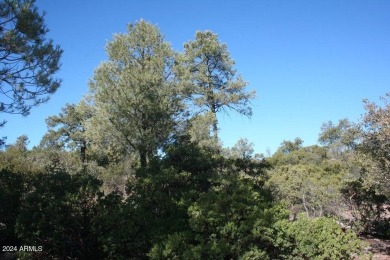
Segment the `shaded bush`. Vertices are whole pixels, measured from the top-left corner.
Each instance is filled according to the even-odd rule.
[[[42,252],[33,253],[31,257],[42,258],[64,258],[68,257],[75,258],[96,258],[99,254],[95,248],[97,242],[95,237],[91,230],[91,222],[95,216],[96,199],[101,183],[93,177],[88,175],[71,175],[62,172],[58,172],[53,174],[39,174],[28,176],[26,182],[28,182],[29,188],[24,194],[16,224],[16,232],[24,245],[31,245],[42,246]]]
[[[18,173],[14,173],[4,169],[0,171],[0,245],[16,246],[20,246],[20,241],[17,236],[15,232],[15,228],[16,220],[19,214],[22,200],[22,196],[25,191],[25,184],[24,175]]]

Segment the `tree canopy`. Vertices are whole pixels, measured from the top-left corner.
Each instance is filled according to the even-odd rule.
[[[202,111],[208,111],[213,115],[212,130],[215,137],[217,137],[218,127],[216,113],[222,110],[231,109],[249,117],[253,114],[249,103],[251,99],[255,97],[255,91],[244,91],[247,84],[233,67],[235,63],[230,57],[226,44],[222,43],[218,40],[218,36],[210,31],[196,32],[195,39],[184,44],[184,52],[181,59],[181,68],[179,74],[186,87],[187,94],[193,105]]]
[[[40,14],[39,10],[34,5],[35,0],[5,0],[0,3],[0,112],[14,114],[28,115],[32,107],[41,103],[46,102],[53,93],[58,89],[61,81],[53,76],[60,69],[60,60],[62,51],[58,45],[54,45],[53,41],[46,38],[48,30],[44,22],[44,14]]]
[[[103,62],[95,72],[94,76],[90,83],[90,87],[94,104],[97,108],[99,118],[95,117],[99,124],[110,124],[114,131],[119,132],[124,141],[130,149],[138,153],[142,167],[146,167],[147,159],[154,155],[157,151],[169,138],[177,124],[175,120],[182,109],[177,91],[174,87],[174,81],[172,69],[174,62],[174,54],[169,44],[164,39],[156,26],[142,20],[134,24],[129,24],[127,34],[117,34],[107,46],[107,53],[110,61]]]

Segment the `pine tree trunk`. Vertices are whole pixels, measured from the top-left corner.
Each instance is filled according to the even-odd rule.
[[[216,109],[214,105],[213,104],[211,111],[213,115],[214,119],[213,117],[212,127],[213,131],[213,135],[216,141],[218,140],[218,124],[217,120]]]
[[[140,151],[140,160],[141,168],[146,168],[147,164],[147,156],[146,152]]]
[[[80,148],[80,159],[83,164],[85,163],[86,159],[86,143],[84,140]]]

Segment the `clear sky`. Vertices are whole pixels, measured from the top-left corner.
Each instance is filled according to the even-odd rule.
[[[226,43],[238,71],[249,84],[247,88],[257,90],[257,98],[253,102],[253,117],[248,119],[232,112],[226,115],[220,115],[221,138],[225,146],[232,146],[240,138],[247,138],[254,143],[256,152],[264,153],[268,147],[273,153],[283,140],[291,140],[298,136],[304,140],[304,145],[316,144],[322,122],[330,120],[335,121],[347,117],[356,122],[364,112],[362,99],[367,98],[376,101],[390,91],[390,0],[330,0],[326,1],[272,0],[263,1],[257,0],[198,0],[194,1],[174,0],[36,0],[38,8],[47,12],[45,21],[50,31],[48,35],[64,50],[61,71],[56,75],[64,80],[61,87],[49,102],[33,109],[28,117],[0,115],[9,122],[0,131],[0,136],[8,136],[7,142],[12,144],[19,135],[28,134],[31,146],[37,145],[47,129],[44,118],[58,114],[65,103],[77,103],[88,90],[88,82],[97,66],[106,59],[105,46],[114,33],[126,32],[126,25],[142,18],[158,26],[175,50],[181,51],[184,42],[193,39],[197,30],[210,30],[218,34],[221,41]]]

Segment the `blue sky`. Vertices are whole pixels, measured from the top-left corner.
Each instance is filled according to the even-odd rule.
[[[49,35],[64,50],[61,71],[56,75],[64,80],[62,86],[49,102],[33,109],[28,117],[0,115],[9,122],[0,131],[0,136],[8,136],[7,142],[12,144],[19,135],[28,134],[31,146],[37,145],[46,130],[45,118],[57,114],[66,103],[77,103],[88,90],[88,82],[97,66],[106,59],[105,46],[114,33],[126,32],[126,25],[142,18],[158,26],[175,50],[181,51],[184,42],[193,39],[197,30],[210,30],[218,34],[221,41],[226,43],[238,71],[249,84],[247,90],[257,90],[257,98],[253,102],[253,115],[251,119],[232,113],[219,116],[221,132],[220,136],[225,146],[232,146],[240,138],[247,138],[254,143],[256,152],[264,153],[268,147],[273,153],[282,141],[301,137],[306,145],[316,144],[322,122],[330,120],[335,121],[347,117],[356,122],[364,112],[362,99],[367,98],[376,102],[390,90],[390,1],[333,0],[329,1],[245,0],[238,1],[220,0],[207,1],[157,0],[85,0],[81,1],[57,0],[37,0],[38,9],[46,11],[46,24],[50,30]]]

